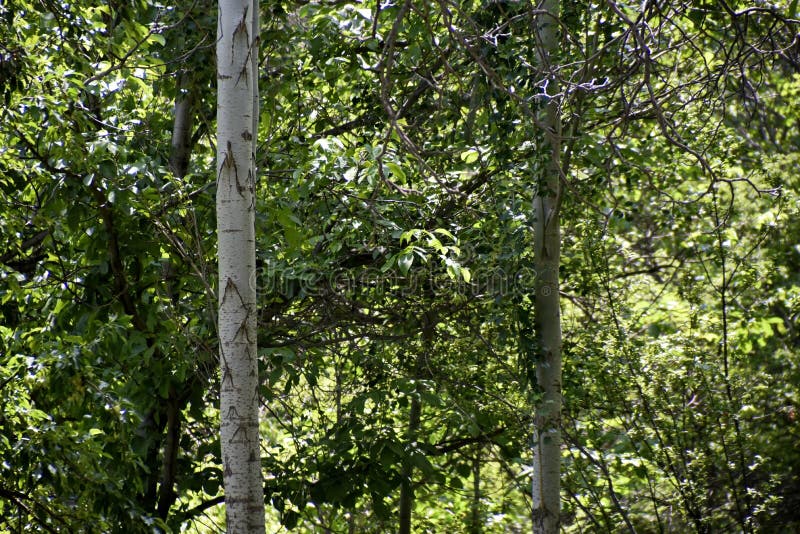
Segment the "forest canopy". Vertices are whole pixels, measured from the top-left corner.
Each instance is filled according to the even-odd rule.
[[[409,0],[365,3],[329,0],[261,3],[255,74],[259,108],[254,136],[255,265],[260,459],[268,532],[537,532],[548,491],[537,497],[538,464],[555,467],[555,528],[565,532],[786,532],[800,529],[800,105],[800,21],[797,1],[621,1]],[[3,0],[0,13],[0,532],[216,532],[225,531],[218,330],[217,137],[217,3],[201,0],[177,6],[146,0],[91,1]],[[536,449],[552,432],[556,459]]]

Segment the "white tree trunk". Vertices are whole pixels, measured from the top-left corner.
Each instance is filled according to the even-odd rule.
[[[221,440],[228,533],[261,533],[265,532],[263,486],[261,471],[259,437],[259,408],[256,336],[255,237],[254,225],[255,193],[255,155],[254,151],[257,122],[257,75],[255,71],[258,48],[256,3],[251,0],[219,0],[217,55],[218,105],[217,126],[217,203],[219,278],[219,332],[221,379],[220,396]]]
[[[534,268],[537,274],[535,288],[536,371],[537,385],[543,396],[535,408],[533,447],[533,476],[532,489],[533,511],[533,532],[537,534],[555,534],[560,529],[560,474],[561,454],[560,450],[561,396],[561,334],[559,286],[560,240],[559,208],[561,188],[560,147],[561,123],[558,98],[550,98],[542,107],[539,118],[543,131],[538,137],[542,146],[538,147],[538,153],[545,156],[543,164],[539,166],[533,208],[535,220],[534,227]],[[536,25],[539,67],[548,80],[547,94],[553,96],[559,93],[558,84],[551,67],[552,58],[559,46],[559,0],[545,0],[537,6],[545,13],[537,16]]]

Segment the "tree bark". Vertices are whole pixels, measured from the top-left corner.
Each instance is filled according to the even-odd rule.
[[[162,464],[161,479],[158,492],[157,513],[161,519],[166,520],[171,507],[177,498],[177,494],[174,490],[174,485],[177,473],[177,464],[181,427],[181,403],[174,388],[171,385],[166,403],[166,435],[164,444]]]
[[[409,448],[413,448],[420,430],[422,406],[421,395],[424,387],[420,382],[432,342],[436,320],[427,312],[423,319],[423,346],[419,351],[416,358],[413,371],[413,377],[415,381],[415,393],[412,399],[409,414],[409,419],[406,437]],[[412,516],[414,501],[413,465],[408,461],[401,472],[402,478],[399,506],[398,534],[410,534],[412,530]]]
[[[254,217],[255,205],[255,164],[254,143],[258,113],[255,87],[258,82],[253,58],[258,52],[256,3],[251,0],[220,0],[219,7],[217,53],[218,104],[217,115],[217,208],[219,275],[219,334],[221,377],[220,398],[221,438],[227,523],[227,533],[261,533],[265,531],[264,504],[259,445],[259,408],[256,333],[255,243]]]
[[[171,143],[170,168],[175,178],[182,178],[187,174],[191,156],[192,146],[192,133],[194,118],[194,97],[190,74],[186,72],[178,74],[177,84],[177,94],[175,100],[173,129]]]
[[[412,525],[412,515],[414,500],[413,466],[408,461],[403,468],[399,505],[398,534],[410,534]],[[417,383],[410,407],[407,437],[409,447],[413,447],[420,425],[422,409],[420,395],[422,387],[419,383],[420,373],[425,361],[425,351],[420,351],[417,357],[415,365],[414,378]]]
[[[481,508],[482,495],[481,492],[481,462],[482,446],[478,444],[475,448],[475,454],[472,460],[472,480],[473,484],[472,493],[472,499],[470,509],[470,523],[469,530],[470,534],[481,534],[483,531],[483,524]]]
[[[560,474],[561,454],[560,450],[561,394],[561,332],[559,290],[560,237],[559,211],[561,186],[560,147],[561,122],[557,95],[559,91],[557,80],[551,68],[552,58],[559,46],[559,0],[545,0],[538,5],[541,12],[536,18],[537,53],[540,70],[548,82],[545,86],[549,96],[542,104],[539,119],[543,130],[538,137],[540,145],[538,152],[544,159],[539,166],[533,207],[534,217],[534,267],[536,274],[534,308],[534,326],[536,338],[536,379],[541,398],[536,405],[534,417],[532,501],[533,532],[537,534],[554,534],[560,530]]]

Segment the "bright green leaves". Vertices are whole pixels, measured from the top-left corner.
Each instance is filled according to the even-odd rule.
[[[89,343],[84,350],[76,350],[75,345],[89,342],[87,336],[64,336],[58,340],[47,330],[37,332],[37,347],[25,343],[25,334],[20,330],[15,337],[3,335],[7,350],[3,352],[0,398],[2,402],[0,417],[4,422],[0,427],[0,472],[4,481],[25,481],[26,471],[38,472],[37,483],[29,487],[16,486],[55,514],[75,520],[94,521],[93,516],[103,508],[110,510],[124,504],[119,499],[123,489],[108,483],[118,477],[129,476],[124,467],[132,462],[126,428],[132,421],[131,406],[117,395],[116,383],[122,377],[103,372],[102,367],[91,351],[100,349],[97,343]],[[82,485],[74,486],[75,469],[80,469]],[[10,521],[17,515],[7,509],[1,517]],[[46,517],[31,517],[30,521],[49,521]],[[55,499],[47,488],[59,491]],[[78,501],[70,502],[71,497],[78,497]],[[122,356],[117,348],[116,357]],[[59,313],[69,313],[65,308]]]
[[[400,165],[394,162],[387,162],[386,166],[391,173],[391,175],[395,178],[397,183],[402,185],[406,183],[407,180],[405,171],[403,169]]]
[[[526,5],[510,3],[415,4],[398,23],[392,51],[386,44],[402,5],[274,4],[263,22],[262,112],[257,183],[260,352],[265,413],[263,461],[272,505],[287,526],[338,531],[392,531],[402,473],[410,470],[416,493],[415,528],[435,532],[463,532],[476,511],[476,527],[501,532],[527,529],[526,464],[534,366],[516,355],[531,346],[537,322],[531,310],[531,206],[535,177],[545,165],[528,113],[543,92]],[[796,450],[798,271],[797,157],[798,77],[778,60],[768,72],[758,70],[759,52],[743,71],[721,67],[739,41],[763,31],[769,10],[749,10],[747,32],[728,31],[729,13],[690,5],[687,13],[619,4],[637,25],[630,28],[606,3],[564,6],[561,110],[570,157],[562,206],[565,430],[567,529],[618,530],[628,516],[637,529],[658,528],[656,513],[686,531],[691,513],[709,530],[736,531],[733,496],[746,472],[756,518],[781,517],[776,498],[792,496],[790,474],[800,465]],[[146,495],[161,478],[167,403],[182,399],[180,443],[170,529],[185,530],[182,514],[221,494],[219,446],[211,430],[216,424],[213,280],[215,172],[211,152],[214,10],[202,1],[189,10],[138,2],[124,5],[40,4],[14,0],[0,8],[0,95],[4,100],[0,128],[0,479],[68,520],[67,530],[89,524],[104,532],[158,524]],[[177,180],[168,169],[174,104],[178,95],[194,98],[193,151],[189,174]],[[0,498],[0,530],[38,530],[46,512],[6,525],[20,508]],[[713,185],[693,154],[664,140],[665,131],[699,151],[716,175]],[[722,287],[727,311],[728,376],[723,372]],[[643,83],[644,57],[638,34],[652,55],[650,83]],[[411,409],[418,402],[421,414],[417,438],[409,438]],[[752,89],[769,88],[741,105],[736,96]],[[738,452],[759,454],[738,466]],[[739,76],[704,85],[727,71]],[[796,1],[778,7],[791,15]],[[694,39],[682,49],[683,30]]]
[[[303,246],[306,241],[303,236],[302,232],[303,224],[288,208],[278,210],[275,214],[277,220],[283,229],[285,239],[288,246],[287,253],[299,253],[304,248]]]
[[[418,251],[413,249],[411,252],[405,251],[396,257],[397,266],[402,274],[405,275],[407,274],[413,263],[414,257],[414,252]],[[423,252],[420,254],[423,259],[427,259]]]
[[[461,153],[460,156],[461,160],[468,165],[470,165],[478,161],[480,157],[480,153],[474,149],[470,149]]]
[[[423,263],[427,263],[431,255],[437,255],[451,280],[463,280],[468,284],[471,278],[469,269],[461,265],[457,259],[460,254],[458,242],[454,235],[446,229],[439,228],[432,231],[413,229],[401,233],[399,239],[401,246],[405,245],[402,251],[388,258],[381,270],[386,271],[396,264],[402,275],[407,275],[413,264],[415,256]],[[438,236],[446,238],[453,243],[449,245],[444,245]]]
[[[47,5],[53,12],[14,1],[16,21],[3,46],[26,52],[18,74],[29,82],[8,92],[0,128],[0,234],[2,238],[0,273],[1,368],[13,369],[14,375],[0,377],[0,403],[0,458],[11,466],[0,473],[3,482],[33,499],[25,505],[39,511],[26,519],[0,499],[0,529],[42,530],[40,522],[64,521],[51,528],[74,530],[88,523],[103,531],[153,524],[154,508],[146,503],[145,488],[159,477],[161,445],[163,417],[157,410],[179,393],[201,405],[206,382],[211,376],[210,315],[192,311],[206,308],[206,283],[198,273],[209,271],[205,251],[212,250],[213,218],[207,216],[209,196],[201,190],[214,176],[195,176],[174,184],[165,168],[172,100],[159,92],[164,72],[163,61],[153,55],[165,44],[145,3],[121,13],[109,6]],[[193,432],[209,425],[208,414],[201,409],[193,414],[193,429],[183,432],[187,451],[200,441]],[[192,464],[181,463],[178,469],[191,478]],[[199,391],[185,392],[188,382]]]

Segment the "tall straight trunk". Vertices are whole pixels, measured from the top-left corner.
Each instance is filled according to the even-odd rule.
[[[413,466],[408,463],[403,467],[402,474],[401,490],[399,502],[399,511],[398,534],[410,534],[412,530],[412,515],[414,500],[413,473]],[[414,396],[411,402],[409,417],[408,438],[411,444],[413,442],[419,429],[421,410],[421,405],[418,397]]]
[[[254,221],[255,199],[255,143],[258,109],[256,95],[257,76],[254,68],[258,50],[256,3],[251,0],[219,0],[217,55],[218,104],[217,117],[217,208],[219,275],[219,313],[218,318],[221,376],[220,399],[221,438],[227,523],[227,533],[263,533],[265,529],[263,487],[259,443],[259,408],[256,336],[255,238]]]
[[[398,534],[410,534],[412,530],[412,515],[414,500],[413,466],[408,461],[404,466],[401,474],[402,478],[399,505]],[[415,387],[415,394],[412,398],[409,413],[408,429],[406,436],[409,446],[415,442],[420,426],[422,407],[420,397],[422,387],[419,383],[421,372],[425,363],[427,347],[430,341],[430,335],[426,329],[425,338],[426,348],[417,355],[414,371]]]
[[[424,387],[420,382],[428,357],[433,338],[436,321],[430,312],[423,315],[423,345],[419,351],[416,358],[413,371],[413,378],[415,382],[415,393],[410,404],[408,428],[406,436],[407,443],[411,446],[415,443],[420,429],[422,408],[421,397]],[[402,478],[399,505],[398,534],[410,534],[412,530],[412,515],[415,495],[413,477],[414,469],[410,462],[406,462],[401,474]]]
[[[559,46],[559,0],[543,0],[538,6],[541,12],[536,18],[538,64],[547,81],[546,90],[551,97],[541,105],[539,117],[541,128],[538,151],[545,159],[539,167],[533,204],[534,226],[534,268],[536,272],[534,311],[534,325],[536,336],[536,378],[538,388],[542,396],[535,408],[533,444],[532,516],[534,534],[556,534],[560,526],[560,474],[561,454],[560,450],[561,394],[561,330],[559,292],[560,234],[559,210],[561,185],[560,150],[561,122],[557,95],[559,88],[551,67],[552,59]]]

